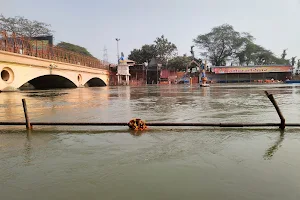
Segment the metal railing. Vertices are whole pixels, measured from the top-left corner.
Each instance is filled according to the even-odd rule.
[[[3,31],[0,36],[0,50],[19,54],[37,57],[40,58],[52,60],[62,62],[79,65],[85,66],[93,68],[104,69],[109,69],[109,63],[104,62],[95,58],[70,51],[48,44],[46,40],[35,40],[37,39],[21,36],[19,36],[14,33],[8,34],[7,32]]]

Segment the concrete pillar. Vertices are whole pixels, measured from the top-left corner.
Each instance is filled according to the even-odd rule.
[[[129,75],[127,75],[125,76],[126,80],[126,85],[129,85]]]

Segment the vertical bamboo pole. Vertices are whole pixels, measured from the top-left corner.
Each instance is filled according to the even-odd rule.
[[[36,39],[35,41],[35,57],[38,57],[38,48],[37,44],[38,44]]]
[[[26,126],[27,130],[33,129],[32,128],[32,126],[31,126],[29,118],[27,109],[26,100],[24,99],[22,99],[23,108],[24,112],[25,119],[26,121]]]
[[[278,114],[281,121],[281,123],[279,127],[282,131],[283,130],[285,129],[285,119],[281,112],[279,107],[277,103],[272,94],[269,94],[266,90],[265,93],[270,100],[274,106],[277,112],[277,114]]]
[[[44,50],[43,39],[41,42],[41,52],[42,50],[41,54],[41,58],[44,58]]]

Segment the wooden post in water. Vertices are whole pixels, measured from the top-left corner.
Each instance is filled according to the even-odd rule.
[[[269,94],[266,90],[265,93],[270,100],[274,106],[278,114],[281,121],[279,128],[282,130],[286,129],[285,128],[285,119],[280,110],[280,108],[279,108],[277,103],[272,94]]]
[[[26,126],[27,130],[31,130],[32,128],[32,126],[31,126],[27,110],[26,100],[24,99],[22,99],[23,108],[24,112],[25,119],[26,121]]]

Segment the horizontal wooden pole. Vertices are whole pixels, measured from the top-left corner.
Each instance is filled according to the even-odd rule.
[[[148,126],[158,126],[162,127],[164,126],[171,127],[169,126],[176,127],[275,127],[280,125],[280,123],[178,123],[158,122],[150,122],[145,124]],[[109,122],[105,123],[101,122],[31,122],[31,125],[36,126],[128,126],[128,123],[120,122]],[[26,123],[24,122],[0,122],[0,126],[6,126],[4,125],[11,126],[26,125]],[[291,124],[286,124],[286,126],[295,127],[300,127],[300,123],[289,123]]]
[[[289,123],[285,124],[285,126],[294,127],[300,127],[300,123]]]
[[[147,126],[191,126],[191,127],[196,126],[203,127],[201,126],[222,127],[243,127],[264,126],[277,126],[280,124],[278,123],[157,123],[153,122],[155,123],[146,123]]]
[[[106,123],[102,122],[103,123],[99,122],[66,122],[31,122],[32,125],[45,126],[128,126],[128,123],[110,122]]]
[[[26,125],[26,123],[24,122],[0,122],[0,125],[10,125],[14,126],[21,125]]]
[[[119,122],[99,123],[95,122],[95,123],[86,122],[80,123],[82,122],[32,122],[29,124],[36,126],[128,126],[128,123],[117,123]],[[0,122],[0,126],[3,125],[13,125],[11,126],[18,125],[26,125],[26,123],[24,122]]]

